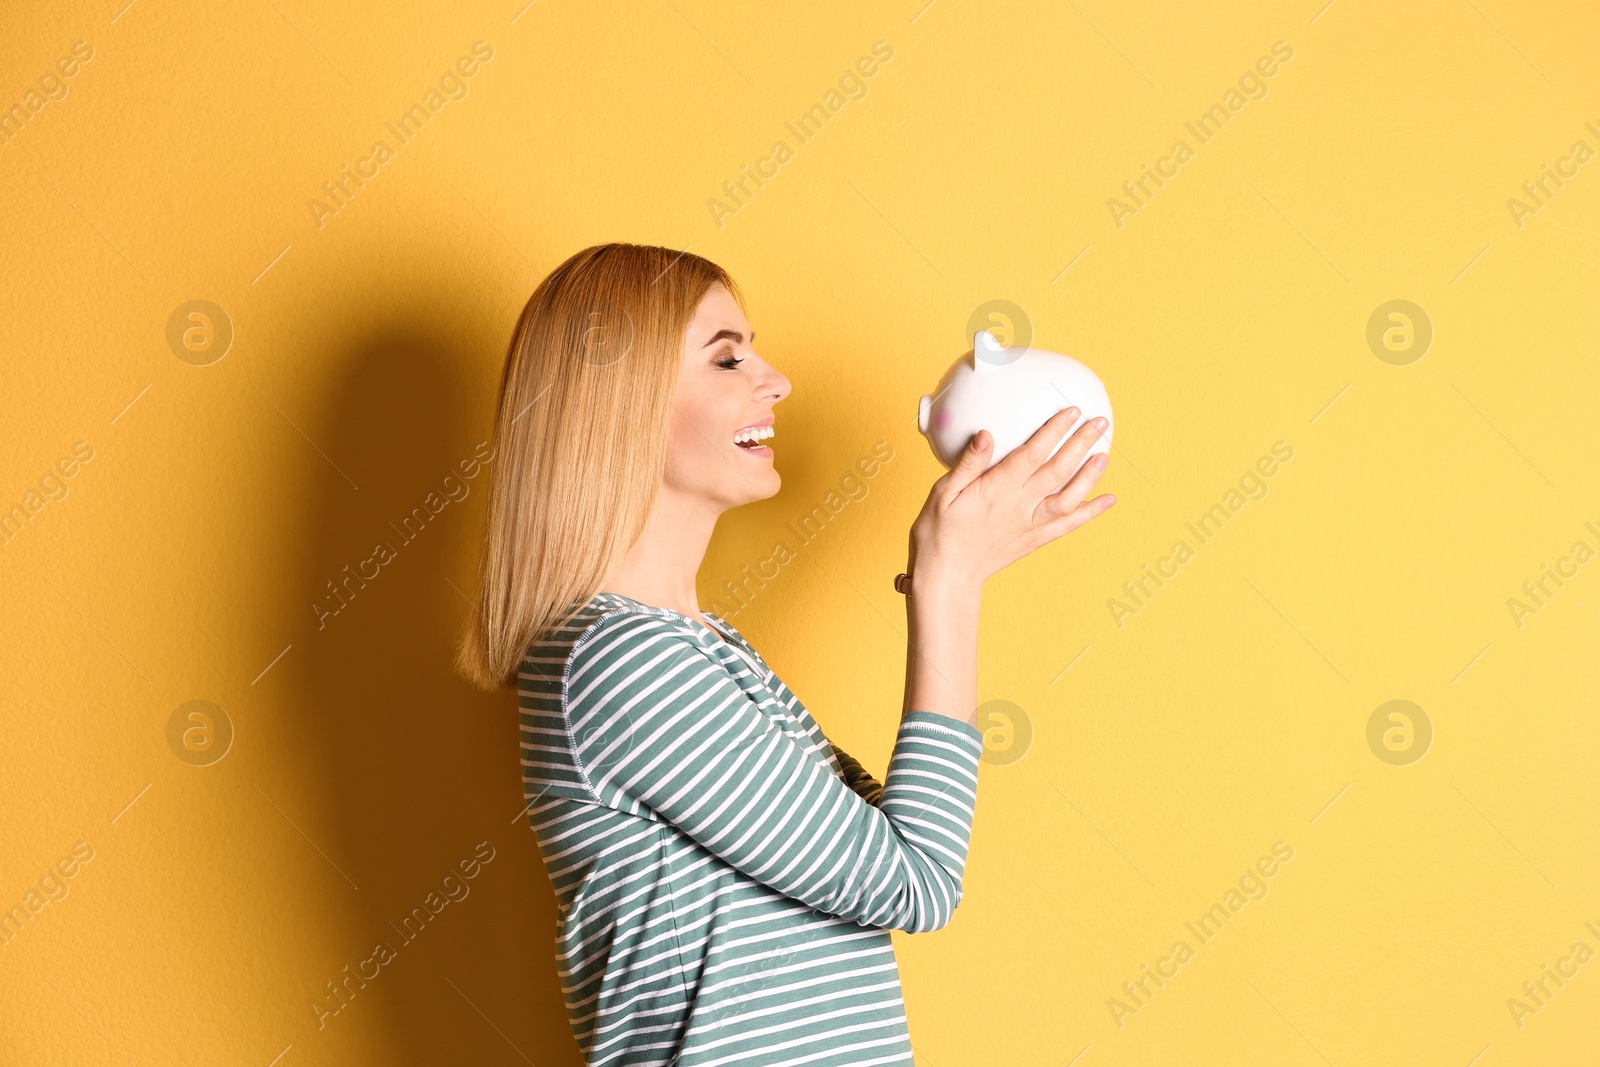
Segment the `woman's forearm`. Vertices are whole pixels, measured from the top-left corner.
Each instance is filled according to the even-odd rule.
[[[1082,525],[1116,502],[1109,494],[1086,503],[1082,500],[1106,467],[1104,462],[1084,462],[1091,444],[1109,428],[1104,417],[1085,422],[1063,445],[1062,439],[1081,414],[1075,406],[1058,411],[1023,445],[992,465],[989,460],[994,437],[987,429],[976,432],[953,467],[935,483],[910,530],[907,572],[910,576],[906,689],[903,712],[924,711],[953,718],[977,729],[977,659],[979,610],[984,580],[1022,556]]]
[[[912,577],[912,594],[906,598],[908,631],[907,664],[904,711],[927,711],[947,716],[977,727],[977,677],[978,627],[982,585],[945,576],[931,568]]]

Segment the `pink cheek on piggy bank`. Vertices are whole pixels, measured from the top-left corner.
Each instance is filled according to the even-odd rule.
[[[948,426],[950,419],[949,412],[941,409],[934,417],[934,425],[935,429],[943,430]]]

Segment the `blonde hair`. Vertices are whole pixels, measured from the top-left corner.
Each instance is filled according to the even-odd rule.
[[[740,292],[724,269],[698,256],[662,247],[615,243],[584,248],[557,267],[537,286],[513,329],[500,387],[484,541],[478,576],[478,595],[459,642],[456,668],[473,683],[490,691],[513,685],[528,644],[568,619],[598,591],[644,529],[665,470],[667,436],[687,328],[701,299],[713,285],[723,285],[743,306]]]

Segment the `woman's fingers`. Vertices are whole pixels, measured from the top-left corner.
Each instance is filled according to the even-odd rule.
[[[993,436],[987,430],[979,430],[968,443],[956,463],[944,477],[948,488],[952,495],[958,494],[985,471],[992,450]]]
[[[1100,419],[1086,421],[1056,453],[1037,468],[1027,481],[1026,488],[1040,494],[1053,491],[1064,484],[1074,471],[1079,468],[1085,456],[1104,433],[1107,423]]]
[[[1021,446],[1014,450],[986,473],[998,485],[1010,488],[1024,486],[1045,462],[1048,455],[1080,415],[1078,407],[1069,407],[1054,414]]]
[[[1108,464],[1108,457],[1104,454],[1097,454],[1089,459],[1075,475],[1059,490],[1044,497],[1035,511],[1035,526],[1048,525],[1063,516],[1074,513],[1093,488],[1103,474]]]
[[[1048,543],[1073,531],[1107,510],[1115,503],[1116,499],[1112,494],[1104,494],[1089,501],[1078,504],[1065,514],[1053,519],[1040,528],[1041,545]]]
[[[1088,423],[1071,441],[1062,440],[1082,415],[1077,408],[1068,408],[1054,414],[1026,443],[992,466],[994,435],[983,429],[973,436],[951,469],[938,481],[912,528],[912,555],[969,576],[984,578],[1105,511],[1116,499],[1108,495],[1082,503],[1106,467],[1106,456],[1097,455],[1084,462],[1083,456],[1104,431]],[[1053,494],[1046,490],[1067,481]]]

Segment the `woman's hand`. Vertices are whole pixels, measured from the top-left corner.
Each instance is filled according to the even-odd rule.
[[[908,640],[905,711],[930,711],[977,727],[977,649],[979,605],[985,579],[1023,556],[1078,527],[1109,508],[1116,500],[1111,494],[1083,501],[1106,467],[1105,456],[1097,456],[1068,478],[1106,428],[1099,419],[1085,424],[1049,460],[1045,459],[1081,414],[1073,407],[1053,415],[1026,443],[986,471],[994,439],[986,430],[975,435],[952,470],[936,481],[910,532],[911,596],[907,598]]]
[[[1106,469],[1107,456],[1096,455],[1068,480],[1068,475],[1105,431],[1104,419],[1088,421],[1052,456],[1045,458],[1081,414],[1074,406],[1053,415],[1027,442],[986,471],[994,437],[984,429],[973,437],[954,468],[934,483],[924,507],[911,527],[910,568],[913,596],[919,589],[950,586],[977,591],[988,577],[1036,549],[1087,523],[1116,503],[1110,494],[1084,500]]]

